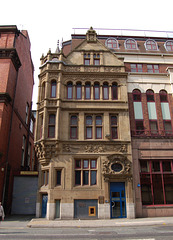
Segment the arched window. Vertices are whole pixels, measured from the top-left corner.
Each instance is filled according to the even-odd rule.
[[[150,89],[146,91],[147,103],[149,118],[150,127],[150,131],[151,135],[157,135],[158,133],[157,117],[156,107],[154,97],[154,91]]]
[[[88,81],[85,85],[85,99],[91,99],[91,85]]]
[[[111,38],[107,39],[105,44],[108,48],[112,49],[116,49],[119,48],[118,43],[118,41],[114,38]]]
[[[160,98],[161,105],[162,115],[163,120],[164,128],[165,135],[172,135],[172,127],[171,118],[169,105],[168,100],[168,96],[166,91],[164,90],[160,90],[159,94]]]
[[[79,81],[76,85],[76,99],[81,99],[82,97],[82,86],[80,82]]]
[[[125,42],[125,48],[128,49],[137,49],[137,44],[135,40],[133,39],[127,39]]]
[[[145,42],[145,46],[146,50],[158,50],[158,48],[157,43],[153,40],[148,40]]]
[[[113,83],[112,86],[112,98],[113,100],[117,100],[118,98],[118,88],[117,83]]]
[[[109,88],[108,83],[104,83],[103,86],[103,98],[104,100],[108,100],[109,98]]]
[[[95,83],[94,86],[94,99],[96,100],[100,99],[100,87],[99,83]]]
[[[173,41],[170,40],[166,41],[165,46],[165,47],[167,51],[173,51]]]
[[[150,89],[146,91],[147,101],[148,102],[154,102],[155,101],[154,98],[154,91]]]
[[[134,89],[132,93],[133,95],[133,105],[134,109],[135,125],[135,135],[140,135],[144,133],[144,127],[143,114],[141,98],[141,91],[137,89]]]
[[[56,98],[56,85],[57,87],[56,81],[51,81],[51,98]]]
[[[133,101],[137,102],[141,102],[141,91],[137,89],[134,89],[132,93],[133,93]]]
[[[167,96],[167,92],[164,90],[160,90],[159,94],[160,96],[160,102],[168,102]]]
[[[67,99],[72,99],[73,97],[73,86],[72,82],[68,82],[67,85]]]
[[[48,137],[50,138],[54,138],[55,136],[55,114],[50,114],[49,116],[48,131]]]

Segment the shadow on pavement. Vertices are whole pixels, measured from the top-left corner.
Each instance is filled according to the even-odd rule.
[[[4,220],[7,221],[20,221],[24,222],[25,221],[31,221],[34,217],[35,219],[35,215],[7,215]]]

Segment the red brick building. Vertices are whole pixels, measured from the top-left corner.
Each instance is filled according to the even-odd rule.
[[[12,197],[14,176],[21,174],[21,171],[34,170],[35,166],[33,150],[33,141],[34,137],[33,134],[34,118],[31,111],[32,105],[32,94],[34,82],[33,75],[34,68],[31,57],[29,37],[27,31],[19,31],[16,26],[0,26],[0,199],[3,203],[7,214],[10,212],[12,204]]]

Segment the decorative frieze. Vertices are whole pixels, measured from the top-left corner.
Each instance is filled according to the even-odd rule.
[[[125,144],[108,144],[108,145],[104,143],[105,144],[96,144],[92,143],[94,144],[89,144],[81,145],[83,144],[78,145],[68,144],[63,144],[63,150],[62,148],[63,153],[96,153],[112,152],[123,153],[127,153],[127,145]]]

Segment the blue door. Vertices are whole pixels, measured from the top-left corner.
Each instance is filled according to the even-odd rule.
[[[110,185],[110,204],[111,214],[111,218],[126,218],[126,204],[125,187],[125,183],[123,182],[111,182]]]
[[[42,218],[45,218],[46,216],[47,209],[47,205],[48,195],[42,195]]]

